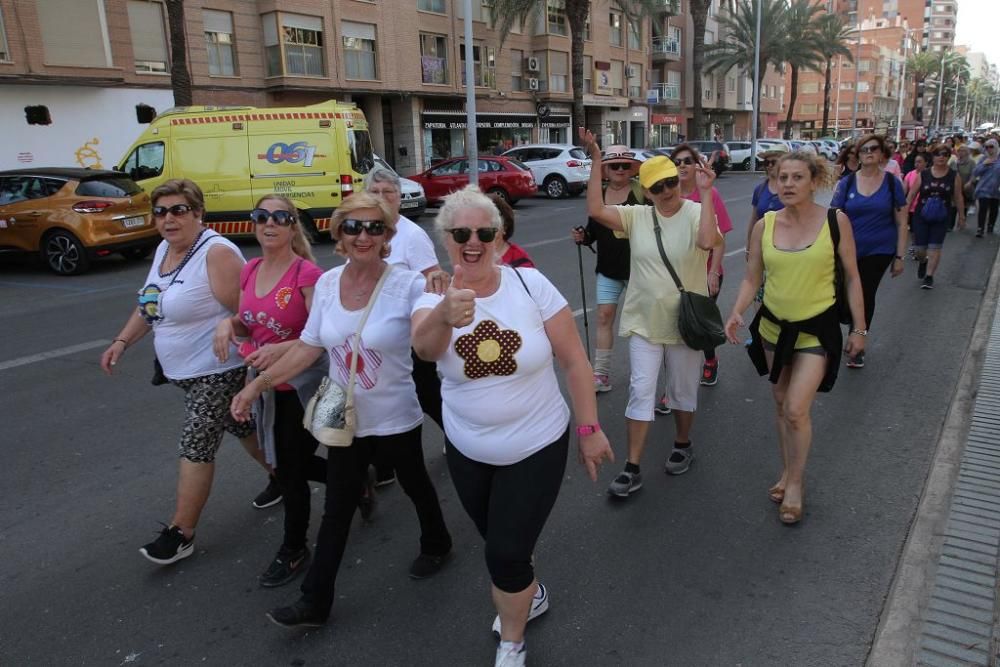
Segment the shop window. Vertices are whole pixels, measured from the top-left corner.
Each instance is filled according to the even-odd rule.
[[[569,54],[564,52],[552,51],[549,55],[550,62],[549,87],[549,92],[567,92],[569,89]]]
[[[265,52],[267,67],[267,76],[301,76],[320,77],[326,75],[323,54],[323,38],[322,19],[318,17],[280,12],[263,15],[263,28]]]
[[[622,14],[615,12],[609,12],[609,26],[610,32],[609,37],[611,45],[621,47],[623,44],[623,18]]]
[[[6,37],[2,10],[0,10],[0,62],[8,62],[11,60],[8,43]]]
[[[446,4],[445,0],[418,0],[417,4],[418,10],[433,12],[442,14],[446,13]]]
[[[441,35],[421,34],[420,38],[422,82],[426,84],[445,84],[449,83],[448,71],[447,38]]]
[[[547,33],[552,34],[566,36],[568,35],[568,24],[566,10],[566,0],[547,0],[546,4],[547,24]]]
[[[517,49],[511,49],[511,91],[519,91],[523,90],[523,74],[522,70],[524,61],[524,51]]]
[[[39,21],[45,64],[90,67],[112,67],[112,61],[103,0],[47,0],[34,3]]]
[[[344,21],[341,26],[342,39],[344,52],[345,74],[346,79],[374,80],[378,78],[377,71],[376,28],[374,24],[359,23]]]
[[[162,4],[145,0],[129,0],[127,8],[135,63],[135,72],[140,73],[149,73],[166,74],[168,70],[168,56],[164,8]]]
[[[234,43],[233,18],[230,12],[205,9],[203,13],[203,21],[209,69],[209,74],[215,76],[235,76],[237,72],[236,57]]]

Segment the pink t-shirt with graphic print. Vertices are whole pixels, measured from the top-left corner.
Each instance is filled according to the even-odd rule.
[[[255,283],[261,260],[257,258],[245,264],[241,272],[240,281],[242,287],[239,310],[239,318],[248,328],[255,347],[298,339],[309,315],[301,289],[314,286],[322,274],[322,269],[310,261],[300,258],[294,261],[272,290],[262,297],[257,296]]]

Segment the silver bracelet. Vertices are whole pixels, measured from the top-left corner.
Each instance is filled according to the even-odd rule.
[[[863,330],[859,329],[852,329],[849,334],[854,334],[859,335],[865,337],[869,334],[867,329]]]

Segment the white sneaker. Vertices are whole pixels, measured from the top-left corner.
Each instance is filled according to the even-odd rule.
[[[495,660],[495,667],[524,667],[526,656],[526,646],[523,642],[519,643],[503,641],[498,647]]]
[[[530,621],[545,613],[549,607],[549,597],[546,588],[539,581],[538,588],[533,598],[531,607],[527,621]],[[493,622],[492,631],[495,639],[500,640],[501,632],[501,620],[498,614]]]
[[[600,393],[608,392],[612,390],[612,386],[608,375],[598,374],[593,375],[594,380],[595,392]]]

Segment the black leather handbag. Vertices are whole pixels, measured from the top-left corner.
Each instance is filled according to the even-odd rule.
[[[685,290],[678,276],[666,255],[660,235],[661,229],[654,208],[650,208],[654,223],[654,234],[660,255],[680,294],[680,302],[678,326],[680,334],[686,345],[694,350],[705,351],[714,349],[725,342],[725,334],[721,314],[715,302],[709,297]]]

